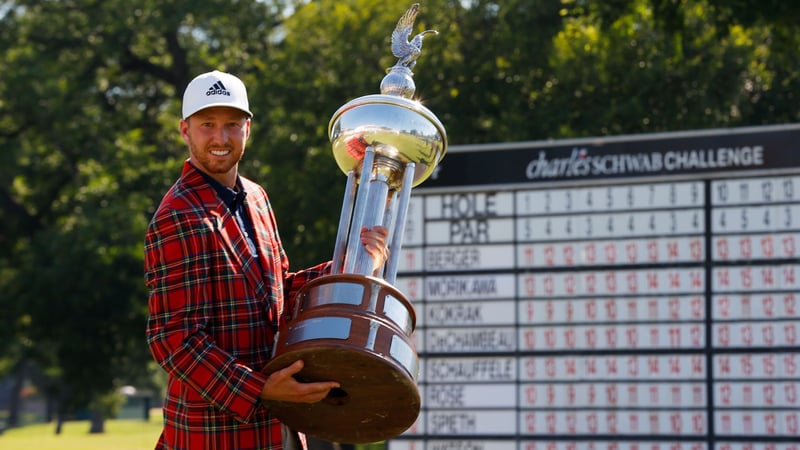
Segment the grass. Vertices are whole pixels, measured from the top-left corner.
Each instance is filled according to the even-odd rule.
[[[6,430],[0,437],[0,447],[4,450],[146,450],[154,448],[162,427],[161,414],[151,415],[150,421],[132,419],[108,420],[105,424],[105,434],[89,434],[89,421],[71,421],[65,422],[60,435],[55,435],[55,423],[38,424],[25,426]]]
[[[160,412],[151,414],[149,422],[139,419],[129,419],[109,420],[105,421],[105,434],[88,434],[90,425],[88,421],[66,421],[59,436],[55,434],[55,423],[35,424],[6,430],[0,437],[0,449],[5,450],[150,450],[154,448],[162,428],[162,418]],[[355,450],[385,450],[384,443],[375,443],[355,446]]]

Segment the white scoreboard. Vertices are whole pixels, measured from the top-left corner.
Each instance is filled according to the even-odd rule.
[[[423,399],[419,419],[408,431],[387,443],[391,450],[800,450],[800,124],[593,139],[452,147],[431,178],[412,192],[397,286],[414,303],[417,314],[415,341],[420,359],[419,389]]]

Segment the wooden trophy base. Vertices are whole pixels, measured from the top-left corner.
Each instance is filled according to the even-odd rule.
[[[304,360],[304,367],[295,377],[302,382],[337,381],[341,387],[332,390],[326,398],[316,403],[269,402],[268,407],[273,415],[291,428],[317,438],[338,443],[366,443],[382,441],[401,434],[414,423],[420,411],[420,395],[416,385],[418,357],[410,339],[415,323],[414,309],[397,289],[380,279],[358,275],[345,274],[322,277],[306,285],[298,295],[298,309],[293,317],[280,331],[276,339],[273,359],[262,370],[268,374],[284,368],[299,360]]]

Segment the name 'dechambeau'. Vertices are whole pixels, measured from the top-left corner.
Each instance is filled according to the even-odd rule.
[[[667,171],[667,172],[689,170],[740,167],[755,167],[764,165],[763,146],[755,146],[727,147],[703,150],[688,150],[623,154],[589,155],[587,148],[574,148],[568,158],[548,159],[545,151],[540,151],[537,159],[531,160],[526,167],[526,175],[527,179],[565,177],[576,177],[598,175],[619,175],[635,173],[643,174]]]

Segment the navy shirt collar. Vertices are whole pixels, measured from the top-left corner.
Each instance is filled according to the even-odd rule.
[[[228,207],[232,213],[242,206],[246,193],[242,185],[240,177],[237,174],[236,183],[236,190],[235,190],[224,185],[203,171],[198,169],[198,171],[203,177],[215,190],[219,196]]]

